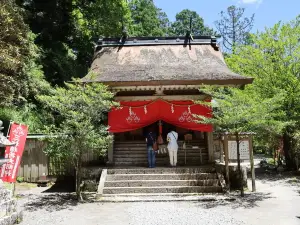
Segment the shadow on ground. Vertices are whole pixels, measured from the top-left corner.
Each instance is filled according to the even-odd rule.
[[[200,203],[200,206],[205,208],[208,209],[212,208],[225,206],[228,207],[228,206],[234,209],[239,208],[251,208],[258,207],[258,204],[256,203],[263,201],[267,199],[273,198],[271,195],[271,193],[261,193],[257,192],[259,193],[249,193],[251,194],[246,193],[244,197],[240,197],[237,193],[230,195],[230,197],[234,197],[229,200],[225,200],[217,201],[210,202]]]
[[[54,185],[53,185],[48,189],[43,192],[44,193],[66,193],[74,192],[75,190],[75,181],[74,177],[70,176],[71,177],[59,177],[55,183]]]
[[[259,180],[264,183],[265,182],[283,182],[287,184],[294,185],[300,185],[300,176],[299,172],[291,171],[282,172],[268,171],[262,171],[258,169],[255,173],[256,173],[256,180]],[[249,177],[251,177],[250,175]]]
[[[68,194],[47,194],[49,195],[40,196],[36,198],[30,200],[30,202],[25,205],[25,209],[29,211],[34,211],[38,210],[45,209],[50,212],[63,210],[64,209],[69,208],[73,206],[77,206],[78,205],[78,201],[77,201],[75,196]]]

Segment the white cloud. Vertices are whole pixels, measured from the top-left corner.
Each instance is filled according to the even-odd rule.
[[[241,0],[238,2],[245,4],[261,4],[263,0]]]

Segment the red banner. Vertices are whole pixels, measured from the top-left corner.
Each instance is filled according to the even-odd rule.
[[[108,117],[108,121],[110,129],[110,132],[115,133],[131,131],[145,127],[159,120],[162,120],[166,122],[182,128],[199,131],[206,132],[212,132],[212,126],[210,125],[200,124],[195,121],[193,114],[202,115],[206,117],[212,117],[212,111],[209,107],[199,104],[195,104],[191,101],[175,101],[169,102],[161,100],[157,100],[153,102],[149,101],[142,101],[122,102],[120,103],[121,107],[112,109],[109,113]]]
[[[6,147],[5,154],[5,158],[10,160],[5,164],[4,164],[0,170],[0,179],[5,182],[15,182],[16,180],[18,170],[21,160],[25,145],[28,132],[28,128],[26,125],[22,125],[14,123],[11,126],[9,134],[9,139],[11,142],[17,144],[14,146],[10,146]]]

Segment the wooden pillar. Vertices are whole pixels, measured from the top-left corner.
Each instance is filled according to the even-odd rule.
[[[252,187],[252,192],[256,192],[255,176],[254,160],[253,153],[253,136],[251,135],[249,135],[249,147],[250,159],[251,171]]]
[[[207,138],[208,152],[209,162],[214,162],[214,156],[213,141],[213,132],[208,132],[207,134]]]
[[[228,144],[228,137],[225,133],[224,138],[224,142],[222,143],[224,143],[223,147],[225,156],[225,167],[226,181],[228,188],[229,191],[230,189],[230,185],[229,170],[229,159]]]

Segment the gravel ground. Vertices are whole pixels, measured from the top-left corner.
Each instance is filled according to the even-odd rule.
[[[299,188],[300,180],[294,177],[286,177],[275,175],[262,177],[257,180],[257,194],[247,193],[243,199],[239,198],[235,201],[229,202],[220,201],[214,202],[168,202],[106,203],[86,203],[78,204],[67,195],[61,194],[40,194],[42,189],[33,189],[22,194],[26,194],[19,201],[20,207],[24,207],[24,219],[21,225],[33,225],[37,224],[50,225],[70,225],[161,225],[159,224],[168,225],[222,225],[258,224],[271,225],[296,225],[300,224],[300,203]]]

